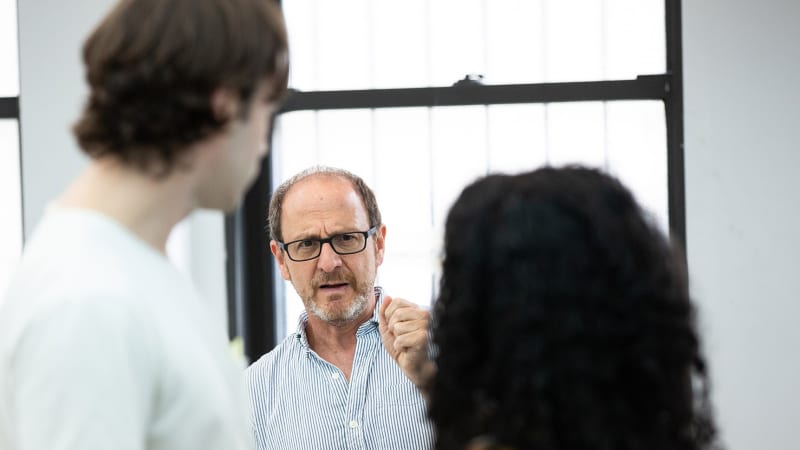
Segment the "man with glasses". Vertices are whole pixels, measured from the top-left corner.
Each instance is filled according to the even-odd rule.
[[[380,287],[374,285],[378,267],[383,261],[386,232],[374,194],[362,179],[344,170],[324,167],[314,167],[298,174],[277,188],[269,205],[270,247],[283,278],[292,283],[305,305],[297,331],[248,368],[247,374],[257,445],[262,449],[350,449],[423,449],[432,447],[434,433],[426,415],[425,402],[420,390],[428,372],[429,313],[410,302],[385,295]]]

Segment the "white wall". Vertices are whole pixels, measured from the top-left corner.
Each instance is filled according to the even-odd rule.
[[[95,25],[116,1],[110,0],[57,1],[53,0],[19,0],[20,100],[23,206],[25,235],[29,236],[41,217],[47,204],[82,170],[87,160],[78,149],[71,133],[71,127],[80,114],[87,90],[85,85],[81,53],[82,44]],[[196,212],[184,221],[170,238],[170,256],[177,265],[194,279],[203,295],[211,301],[218,314],[221,325],[227,326],[226,309],[224,229],[222,213]]]
[[[23,197],[25,236],[29,235],[41,216],[48,201],[64,188],[70,179],[78,173],[85,162],[78,150],[70,133],[70,127],[77,118],[86,92],[80,60],[80,50],[83,39],[105,10],[113,3],[109,0],[84,0],[72,2],[63,2],[43,0],[18,0],[20,62],[20,105]]]
[[[724,440],[730,449],[799,449],[797,431],[800,424],[800,325],[800,161],[800,3],[796,0],[704,0],[683,2],[683,32],[685,96],[685,145],[688,259],[694,297],[700,302],[714,385],[714,397]]]

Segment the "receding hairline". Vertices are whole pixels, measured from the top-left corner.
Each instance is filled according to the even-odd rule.
[[[297,185],[310,180],[328,177],[333,179],[337,178],[345,182],[349,182],[350,189],[360,198],[361,204],[367,214],[369,225],[374,226],[380,224],[382,220],[373,191],[361,177],[345,169],[321,165],[314,165],[292,176],[280,184],[274,192],[268,207],[268,214],[270,238],[279,241],[284,240],[282,222],[286,197]],[[365,195],[370,196],[375,211],[371,210]],[[359,184],[363,185],[365,192],[362,193]],[[373,221],[373,211],[375,216]]]
[[[346,185],[349,191],[347,195],[354,194],[358,199],[361,206],[369,221],[369,212],[367,208],[365,200],[358,191],[353,181],[342,174],[330,172],[315,172],[296,180],[287,189],[284,194],[281,204],[281,208],[285,211],[287,200],[297,189],[295,188],[301,187],[306,184],[322,180],[335,180],[343,185]]]

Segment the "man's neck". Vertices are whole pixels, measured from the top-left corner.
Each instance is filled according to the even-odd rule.
[[[376,301],[372,300],[361,314],[349,322],[342,324],[336,324],[327,322],[312,314],[308,314],[308,320],[306,324],[306,334],[310,347],[316,351],[321,347],[343,351],[355,348],[356,338],[356,333],[359,327],[373,316]]]
[[[310,313],[306,325],[306,336],[309,347],[317,353],[320,357],[339,368],[348,381],[350,377],[357,343],[356,335],[358,328],[372,317],[376,303],[374,297],[363,313],[348,323],[342,324],[333,324],[326,322]]]
[[[182,174],[178,168],[162,180],[112,160],[94,160],[55,202],[58,206],[86,209],[98,212],[115,220],[135,235],[160,252],[165,254],[167,239],[173,227],[194,209],[191,191],[191,182],[188,175]]]

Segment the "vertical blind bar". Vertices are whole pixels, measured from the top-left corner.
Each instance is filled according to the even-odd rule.
[[[684,154],[683,101],[682,66],[681,15],[681,0],[666,0],[667,60],[667,67],[669,79],[667,80],[668,92],[665,102],[667,129],[668,204],[670,231],[671,236],[683,249],[683,257],[686,258],[685,246],[686,242],[685,193]]]

